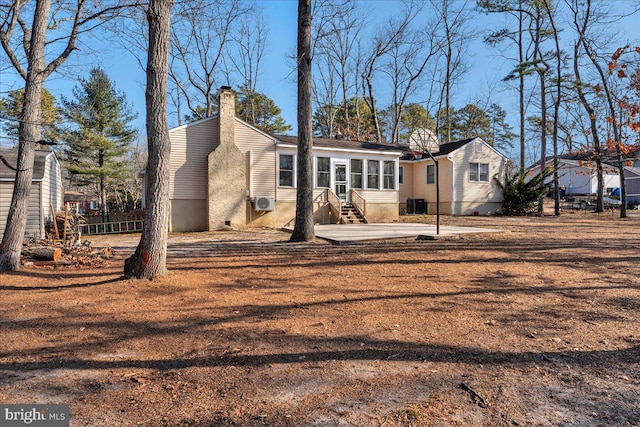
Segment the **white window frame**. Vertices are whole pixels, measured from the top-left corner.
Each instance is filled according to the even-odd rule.
[[[469,162],[469,182],[488,183],[489,181],[490,170],[489,163],[475,162]],[[486,166],[486,179],[481,179],[482,175],[482,168]],[[475,180],[472,174],[474,168],[475,170]]]
[[[278,153],[278,175],[277,177],[278,187],[285,188],[296,188],[296,174],[297,176],[296,169],[297,163],[295,154]],[[280,173],[282,170],[280,166],[280,160],[281,156],[290,156],[292,159],[292,185],[281,185],[280,177]]]
[[[380,161],[378,160],[367,160],[366,163],[366,188],[369,189],[376,190],[380,190],[381,183],[381,179]],[[369,164],[372,163],[376,163],[377,165],[377,171],[376,175],[377,179],[377,187],[370,187],[369,184],[369,179],[370,175],[369,170]],[[372,173],[371,176],[374,176]]]
[[[382,160],[382,186],[383,190],[396,190],[396,168],[395,161],[391,160]],[[389,163],[392,165],[391,174],[387,174],[385,167]],[[391,177],[391,187],[386,186],[388,176]]]
[[[317,156],[315,163],[316,168],[315,169],[315,188],[331,188],[331,177],[332,161],[331,157]],[[319,159],[326,159],[328,162],[328,169],[321,172],[319,169]],[[319,179],[320,173],[326,174],[327,184],[329,185],[320,187],[319,184]]]
[[[349,161],[349,175],[350,187],[357,190],[361,190],[365,188],[366,170],[365,172],[366,166],[366,161],[361,158],[350,158]],[[353,161],[360,161],[360,172],[354,172],[353,165]],[[355,175],[360,175],[360,181],[361,183],[359,187],[353,185],[354,181],[353,176]]]

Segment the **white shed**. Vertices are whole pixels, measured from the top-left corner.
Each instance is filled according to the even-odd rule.
[[[62,181],[62,168],[54,152],[46,150],[36,150],[35,155],[32,183],[29,200],[28,216],[25,235],[40,238],[46,238],[45,227],[46,223],[52,219],[51,206],[56,211],[63,209],[63,199],[64,195]],[[3,235],[14,188],[15,172],[0,162],[0,237]],[[8,164],[15,167],[17,163],[18,149],[0,149],[0,154]]]

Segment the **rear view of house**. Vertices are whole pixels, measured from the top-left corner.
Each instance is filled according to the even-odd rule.
[[[60,163],[56,157],[54,152],[46,150],[36,150],[35,155],[32,183],[30,192],[26,231],[26,236],[32,236],[40,239],[46,237],[46,223],[52,220],[52,211],[62,210],[63,204],[62,170]],[[4,232],[13,192],[16,172],[7,167],[4,163],[0,163],[0,238]],[[17,166],[18,149],[1,149],[0,153],[7,163],[13,167]]]
[[[222,87],[219,100],[219,114],[170,130],[171,145],[170,174],[170,232],[213,230],[228,226],[258,226],[281,227],[295,217],[297,150],[297,137],[269,135],[235,117],[235,94],[228,88]],[[364,221],[392,221],[398,219],[398,182],[399,160],[403,150],[396,146],[340,140],[315,139],[313,147],[314,187],[314,220],[318,223],[339,222],[342,215],[341,208],[357,210]]]
[[[219,114],[170,130],[171,146],[169,190],[170,194],[170,232],[215,230],[228,226],[240,227],[255,226],[279,227],[291,223],[295,216],[297,177],[297,138],[292,136],[269,135],[235,117],[235,95],[229,87],[222,87],[219,94]],[[396,221],[401,213],[406,212],[406,199],[425,198],[430,213],[435,212],[434,163],[429,159],[412,155],[407,146],[315,138],[312,146],[314,222],[319,223],[384,222]],[[458,215],[495,212],[500,207],[502,196],[492,177],[503,178],[505,158],[479,138],[442,145],[435,157],[440,161],[440,177],[443,213]]]

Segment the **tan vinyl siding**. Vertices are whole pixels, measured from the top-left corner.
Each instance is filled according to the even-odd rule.
[[[191,125],[177,128],[170,131],[171,145],[170,172],[170,179],[169,183],[170,199],[193,200],[207,200],[207,156],[214,150],[217,139],[217,117]]]
[[[296,203],[296,193],[297,189],[290,187],[278,187],[276,195],[276,201],[281,202],[291,202]],[[313,189],[313,196],[314,200],[315,200],[322,196],[325,190],[326,189]]]
[[[42,213],[40,201],[41,197],[40,186],[40,182],[34,182],[31,187],[30,191],[27,220],[25,236],[35,236],[38,238],[44,238],[43,222],[41,222],[41,213]],[[3,235],[13,191],[13,182],[0,182],[0,237]]]
[[[411,163],[402,163],[401,161],[400,165],[404,170],[404,177],[403,184],[399,184],[399,202],[406,202],[406,200],[413,197],[414,184],[413,183],[413,173],[414,165]]]
[[[250,163],[249,167],[250,175],[248,175],[248,187],[251,197],[261,196],[276,197],[276,155],[275,142],[270,138],[263,134],[256,131],[241,121],[235,120],[235,143],[239,150],[248,157]]]
[[[359,194],[365,199],[368,204],[373,203],[398,203],[398,191],[392,190],[354,190]]]
[[[476,140],[456,150],[452,155],[454,164],[453,185],[453,194],[455,202],[476,202],[480,203],[493,202],[498,203],[502,201],[502,195],[500,189],[493,179],[494,176],[502,177],[504,173],[504,162],[501,156],[488,146],[483,144],[481,153],[476,151]],[[489,182],[473,182],[469,181],[469,163],[489,163]]]
[[[436,200],[436,184],[426,185],[426,173],[427,165],[432,165],[435,163],[431,160],[426,160],[413,164],[413,171],[412,178],[413,192],[411,198],[422,199],[433,204]],[[439,165],[439,173],[440,197],[441,203],[448,203],[452,201],[451,184],[451,173],[452,169],[450,160],[442,158],[438,159]]]

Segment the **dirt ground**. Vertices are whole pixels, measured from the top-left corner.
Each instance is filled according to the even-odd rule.
[[[121,280],[123,261],[138,241],[137,235],[94,238],[94,246],[113,245],[117,256],[101,267],[28,267],[17,273],[0,275],[0,403],[70,403],[72,426],[323,426],[640,426],[640,218],[620,220],[610,215],[583,214],[539,218],[509,218],[489,217],[444,218],[443,223],[503,229],[503,233],[466,235],[462,238],[431,241],[409,239],[369,242],[338,246],[319,241],[307,244],[287,244],[288,234],[273,229],[171,235],[169,254],[170,275],[154,281]],[[434,221],[432,217],[408,219]]]

